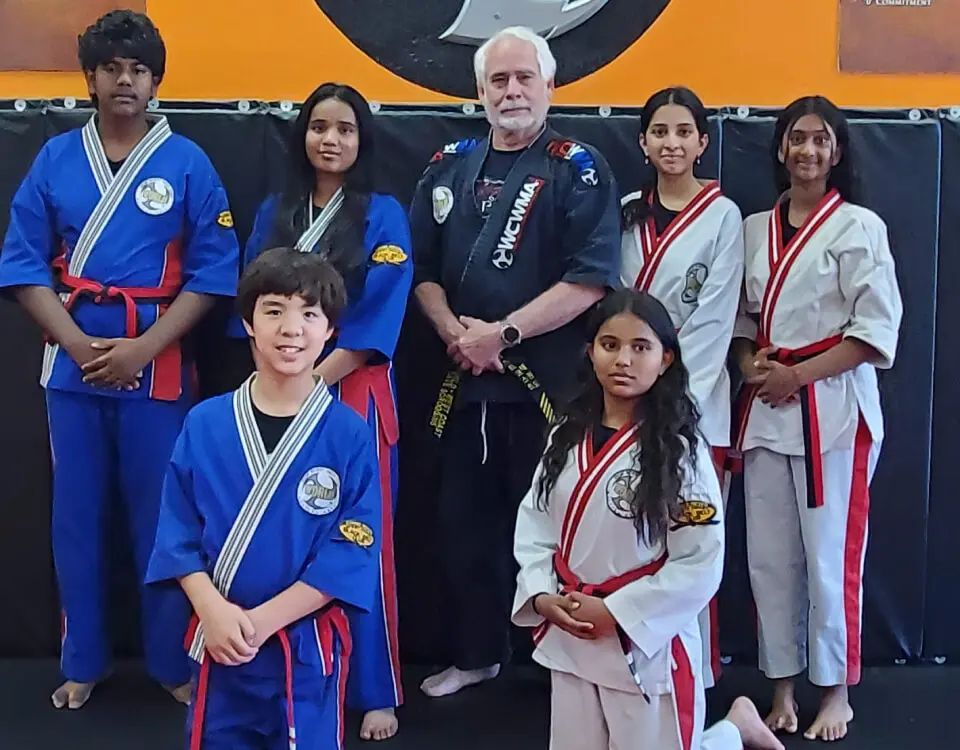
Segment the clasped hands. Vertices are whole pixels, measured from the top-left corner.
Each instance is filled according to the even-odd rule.
[[[206,650],[217,663],[228,666],[236,666],[248,663],[255,658],[264,642],[273,635],[268,626],[261,622],[257,609],[245,610],[221,597],[217,597],[197,612],[203,628]]]
[[[566,594],[540,594],[535,597],[533,604],[534,610],[548,621],[575,637],[586,640],[593,640],[614,634],[618,624],[601,598],[584,594],[578,591],[573,591]]]
[[[503,347],[500,324],[488,322],[467,316],[460,316],[455,324],[442,336],[447,346],[447,353],[461,369],[469,371],[476,376],[486,371],[504,372],[504,368],[500,358]]]
[[[796,393],[803,385],[801,380],[795,368],[768,358],[777,351],[776,347],[769,346],[760,349],[753,356],[742,368],[744,377],[748,383],[760,386],[757,396],[763,402],[773,407],[792,402],[797,398]]]
[[[141,338],[100,338],[85,336],[65,347],[83,373],[83,382],[98,387],[110,388],[130,391],[138,389],[144,368],[155,358],[155,353],[148,350]]]

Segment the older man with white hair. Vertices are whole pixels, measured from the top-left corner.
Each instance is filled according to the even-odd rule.
[[[582,314],[619,280],[620,234],[618,191],[608,164],[593,147],[555,133],[545,122],[554,89],[555,60],[546,41],[528,28],[510,27],[497,33],[476,51],[475,66],[478,93],[491,127],[487,139],[454,142],[437,152],[417,186],[410,217],[416,273],[415,296],[447,348],[452,363],[433,412],[432,425],[438,437],[442,434],[439,520],[444,559],[442,573],[447,587],[453,666],[423,681],[422,690],[435,698],[496,676],[510,652],[509,614],[515,579],[512,538],[518,505],[529,488],[555,407],[572,393],[583,346]]]

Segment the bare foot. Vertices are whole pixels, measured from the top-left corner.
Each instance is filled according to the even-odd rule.
[[[453,694],[466,687],[494,678],[499,674],[500,664],[480,669],[464,671],[452,666],[437,674],[427,677],[421,684],[421,690],[430,697],[439,697]]]
[[[177,701],[184,705],[189,706],[192,698],[192,685],[190,681],[177,687],[163,686]]]
[[[71,681],[67,681],[52,694],[51,699],[55,708],[60,709],[66,706],[71,710],[75,710],[80,708],[88,701],[97,682],[80,683]]]
[[[744,748],[756,750],[784,750],[784,746],[774,735],[761,718],[754,704],[748,698],[741,696],[735,700],[725,718],[738,728]]]
[[[394,708],[369,710],[363,717],[360,733],[361,740],[383,740],[388,739],[396,734],[398,730],[398,721],[396,717]]]
[[[774,732],[783,730],[790,734],[798,732],[798,718],[797,714],[798,708],[794,695],[794,685],[792,677],[784,679],[777,680],[771,713],[765,719],[766,726]]]
[[[847,735],[847,724],[853,720],[854,713],[848,699],[848,691],[845,685],[824,688],[819,713],[811,726],[804,734],[805,738],[811,740],[818,739],[826,741],[834,741],[842,739]]]

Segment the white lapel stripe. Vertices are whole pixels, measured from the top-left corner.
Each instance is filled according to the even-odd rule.
[[[825,219],[832,213],[842,200],[839,194],[835,194],[831,199],[825,202],[814,214],[809,217],[802,228],[792,240],[783,255],[777,258],[777,263],[769,282],[761,310],[761,329],[770,335],[773,315],[773,309],[776,303],[773,292],[782,284],[784,275],[788,273],[793,264],[793,260],[803,249],[807,243],[820,227]]]
[[[101,195],[105,194],[109,188],[113,176],[96,127],[96,120],[95,116],[89,119],[82,130],[82,140],[87,159]]]
[[[233,401],[235,418],[240,436],[241,444],[251,477],[255,481],[263,471],[266,463],[266,452],[260,435],[255,423],[251,426],[249,419],[252,408],[250,392],[252,376],[235,392]]]
[[[171,132],[166,118],[161,118],[130,153],[118,173],[112,179],[107,190],[103,195],[83,229],[71,256],[69,266],[70,275],[81,276],[85,265],[94,247],[138,173],[153,154],[170,136]],[[102,155],[102,145],[97,134],[97,145]]]
[[[228,592],[237,568],[274,490],[315,425],[314,417],[318,418],[330,400],[329,394],[324,386],[322,391],[316,389],[281,439],[279,444],[268,460],[263,472],[256,478],[255,483],[225,543],[214,569],[213,581],[224,594]]]
[[[214,567],[212,581],[224,597],[228,596],[232,583],[259,524],[280,483],[333,400],[331,393],[321,380],[284,434],[276,450],[270,454],[261,473],[254,477],[254,483],[228,535]],[[201,626],[197,626],[189,656],[199,662],[204,658],[205,643]],[[254,419],[252,412],[252,400],[234,399],[235,406],[248,413],[244,419]],[[250,455],[257,453],[255,448]]]
[[[161,117],[129,155],[116,176],[112,174],[92,116],[82,130],[82,142],[96,183],[101,194],[97,204],[83,228],[69,260],[69,273],[74,276],[82,276],[85,265],[93,249],[136,176],[151,156],[172,135],[166,117]],[[45,387],[51,377],[59,350],[59,344],[45,344],[43,356],[40,383]],[[69,295],[60,294],[61,302],[65,303]]]
[[[342,206],[344,200],[343,189],[339,188],[334,195],[323,208],[319,216],[314,221],[313,214],[313,200],[311,196],[308,206],[308,213],[310,225],[296,243],[296,247],[300,252],[307,253],[311,252],[326,230],[330,225]]]
[[[576,491],[570,501],[567,512],[570,521],[565,523],[561,530],[560,551],[568,561],[583,512],[580,507],[587,505],[593,493],[594,485],[631,444],[635,439],[637,428],[633,427],[620,436],[613,444],[608,446],[609,450],[601,451],[604,456],[595,455],[592,465],[588,464],[586,472],[582,482],[578,483]],[[586,441],[592,440],[592,436],[588,432],[583,442],[585,452],[590,450]]]

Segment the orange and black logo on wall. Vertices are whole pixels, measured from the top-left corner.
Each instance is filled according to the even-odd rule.
[[[476,48],[497,30],[506,26],[528,26],[546,37],[558,62],[557,86],[578,80],[607,65],[631,46],[642,36],[669,4],[670,0],[413,0],[387,3],[380,0],[316,0],[317,4],[337,27],[358,47],[376,61],[396,74],[420,86],[454,96],[468,98],[475,96],[472,60]]]

